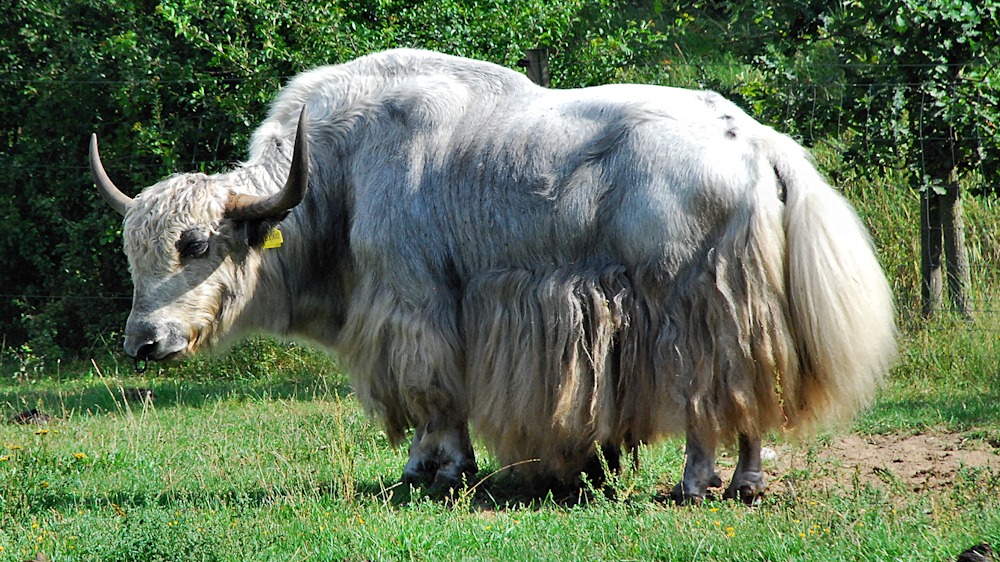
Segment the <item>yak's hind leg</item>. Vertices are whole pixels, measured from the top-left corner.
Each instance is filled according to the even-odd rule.
[[[679,504],[700,504],[708,495],[708,488],[718,488],[722,486],[722,481],[715,469],[715,459],[716,443],[713,435],[707,435],[703,432],[693,430],[689,427],[686,438],[686,461],[682,480],[673,489],[670,494],[672,499]]]
[[[456,488],[470,482],[475,476],[478,470],[466,420],[447,420],[438,418],[424,424],[416,429],[409,450],[409,459],[404,469],[403,482],[417,484],[431,484],[436,488]]]
[[[725,499],[738,499],[747,504],[753,504],[763,495],[767,485],[766,477],[762,470],[761,455],[761,438],[751,438],[741,433],[739,440],[739,456],[737,466],[730,484],[724,494]]]

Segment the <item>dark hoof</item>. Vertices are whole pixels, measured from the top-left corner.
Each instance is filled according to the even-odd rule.
[[[670,498],[678,505],[701,505],[706,499],[713,500],[717,497],[708,492],[708,488],[719,488],[723,485],[721,478],[717,473],[714,473],[703,486],[697,487],[689,487],[685,488],[683,481],[678,483],[670,492]]]
[[[22,425],[33,424],[43,425],[48,423],[51,419],[49,415],[40,412],[34,408],[29,410],[24,411],[9,419],[6,423],[13,425],[18,424]]]
[[[478,468],[475,462],[465,462],[456,464],[452,462],[446,463],[437,470],[432,483],[432,488],[445,490],[450,489],[458,490],[466,487],[473,483],[478,472]]]
[[[757,472],[746,473],[735,476],[732,482],[723,495],[724,499],[731,499],[738,500],[747,505],[754,505],[759,504],[764,495],[767,485],[766,479],[763,473]]]
[[[956,562],[995,562],[1000,560],[991,545],[987,543],[981,543],[970,548],[962,552],[957,558]]]
[[[671,500],[678,506],[699,506],[706,500],[714,500],[715,496],[704,491],[698,492],[691,490],[684,490],[683,486],[680,482],[671,490],[669,495]]]
[[[418,486],[422,486],[434,482],[436,477],[437,465],[430,463],[421,463],[414,467],[410,467],[409,465],[405,468],[401,479],[404,484]]]

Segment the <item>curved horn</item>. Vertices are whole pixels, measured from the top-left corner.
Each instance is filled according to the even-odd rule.
[[[258,196],[243,194],[231,194],[226,207],[226,217],[238,220],[251,220],[280,215],[299,204],[305,196],[309,181],[309,163],[310,159],[308,141],[307,110],[303,107],[298,121],[291,165],[288,177],[284,186],[280,191],[272,195]]]
[[[95,132],[91,137],[89,152],[90,165],[93,178],[98,188],[100,193],[109,205],[119,213],[124,216],[133,203],[133,199],[119,190],[110,179],[105,170],[101,161],[98,148],[97,136]]]

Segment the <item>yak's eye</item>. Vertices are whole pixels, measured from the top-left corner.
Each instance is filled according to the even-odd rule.
[[[208,253],[209,247],[209,239],[205,233],[196,229],[192,229],[184,232],[176,243],[176,247],[181,258],[198,258],[203,257]]]

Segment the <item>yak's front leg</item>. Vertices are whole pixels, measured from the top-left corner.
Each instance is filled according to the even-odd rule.
[[[757,501],[763,494],[767,486],[766,478],[762,469],[761,456],[761,438],[752,438],[741,434],[739,440],[739,456],[737,466],[730,484],[724,494],[726,499],[737,499],[749,505]]]
[[[689,426],[686,437],[686,461],[682,480],[671,490],[671,498],[679,504],[700,504],[708,494],[708,488],[717,488],[722,486],[722,481],[715,469],[715,459],[716,443],[713,435],[706,435],[707,432],[695,430]]]
[[[454,488],[469,482],[474,478],[478,470],[466,420],[447,420],[438,418],[424,424],[416,429],[409,450],[409,459],[403,471],[403,482],[421,484],[431,483],[433,487]]]

